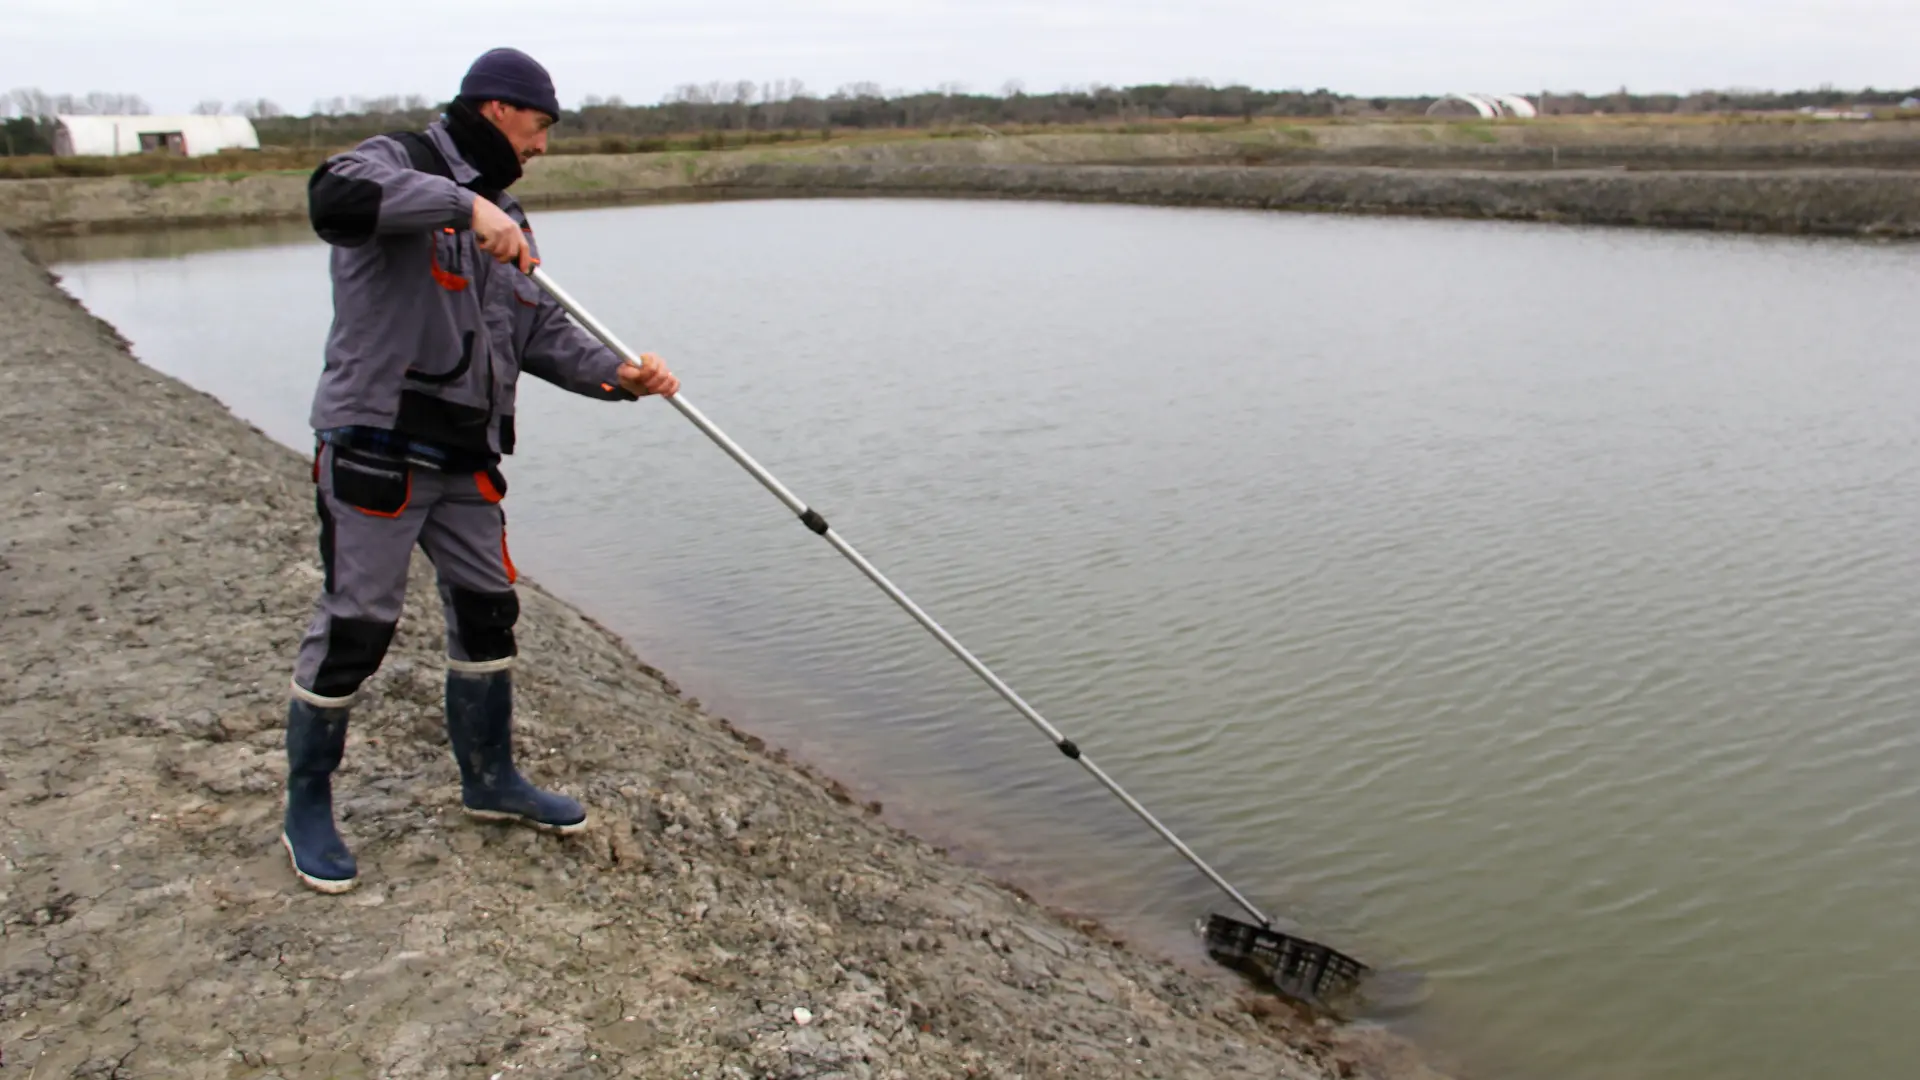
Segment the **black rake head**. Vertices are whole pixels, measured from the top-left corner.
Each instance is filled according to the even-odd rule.
[[[1216,961],[1262,979],[1284,994],[1321,1005],[1355,987],[1369,970],[1365,964],[1327,946],[1222,915],[1210,914],[1204,933],[1208,953]]]

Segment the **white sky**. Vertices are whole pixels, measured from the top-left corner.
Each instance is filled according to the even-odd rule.
[[[485,48],[507,43],[527,50],[552,71],[562,102],[572,106],[588,93],[653,104],[679,83],[799,78],[817,95],[853,81],[874,81],[889,90],[931,89],[948,81],[989,93],[1018,78],[1031,93],[1096,82],[1117,85],[1194,78],[1273,89],[1327,87],[1341,93],[1400,95],[1457,91],[1688,91],[1701,88],[1920,87],[1920,0],[1458,0],[1451,4],[1403,0],[712,0],[663,4],[646,0],[332,0],[323,4],[263,0],[247,5],[191,0],[0,0],[0,91],[29,86],[54,93],[138,93],[158,112],[184,111],[202,99],[268,98],[302,115],[321,97],[419,93],[437,101],[451,96],[468,62]]]

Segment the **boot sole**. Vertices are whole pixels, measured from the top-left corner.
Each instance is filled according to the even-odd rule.
[[[520,824],[540,831],[558,835],[572,835],[586,830],[590,822],[590,815],[578,822],[562,825],[548,823],[510,812],[483,810],[466,807],[462,808],[469,817],[486,822]]]
[[[354,888],[357,883],[357,878],[339,879],[325,879],[308,874],[299,868],[290,840],[283,831],[281,838],[283,846],[287,852],[293,871],[300,880],[309,887],[321,893],[332,895],[342,894]]]

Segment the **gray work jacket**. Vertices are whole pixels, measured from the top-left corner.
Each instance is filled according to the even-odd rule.
[[[310,416],[315,431],[354,425],[393,430],[449,449],[483,455],[512,453],[516,382],[521,370],[573,392],[607,400],[633,400],[616,378],[620,357],[576,324],[554,300],[513,265],[498,263],[480,249],[470,227],[478,171],[463,159],[441,120],[425,131],[451,169],[454,179],[414,169],[407,148],[391,136],[375,136],[321,164],[309,181],[309,213],[316,232],[329,244],[334,316]],[[512,196],[497,192],[493,201],[534,239],[523,210]]]

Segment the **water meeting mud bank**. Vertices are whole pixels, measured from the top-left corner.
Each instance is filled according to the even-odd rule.
[[[531,208],[687,199],[872,195],[1072,200],[1470,218],[1838,236],[1908,238],[1920,236],[1919,124],[1898,123],[1861,136],[1831,127],[1802,132],[1766,125],[1702,128],[1529,130],[1466,125],[1369,129],[1266,128],[1238,136],[1086,134],[975,140],[940,139],[793,149],[635,155],[564,155],[535,160],[514,192]],[[0,180],[0,228],[37,235],[294,219],[305,214],[305,173]]]
[[[1910,174],[1873,170],[1626,172],[1614,170],[1500,171],[1323,166],[1172,166],[748,165],[704,185],[708,192],[736,197],[790,197],[814,195],[871,195],[1033,199],[1402,215],[1840,236],[1906,238],[1920,236],[1920,189]]]
[[[143,366],[116,332],[73,301],[12,239],[0,236],[0,291],[10,315],[0,335],[0,585],[6,600],[0,639],[0,805],[0,1048],[22,1075],[337,1077],[546,1076],[1134,1076],[1415,1077],[1436,1075],[1407,1045],[1373,1028],[1333,1024],[1248,993],[1230,977],[1142,954],[897,830],[834,781],[701,708],[592,619],[522,579],[520,753],[533,777],[585,798],[596,824],[572,841],[470,822],[457,812],[457,776],[445,746],[439,703],[442,629],[429,568],[419,563],[390,661],[366,690],[336,789],[344,832],[361,859],[363,885],[343,898],[318,897],[295,884],[277,845],[287,664],[320,578],[306,459],[233,416],[214,399]]]

